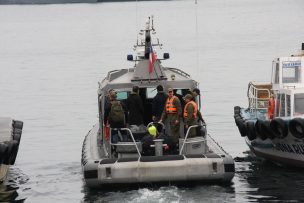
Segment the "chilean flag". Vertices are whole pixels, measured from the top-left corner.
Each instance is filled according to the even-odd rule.
[[[150,47],[149,60],[149,73],[150,75],[153,71],[153,67],[154,63],[157,59],[155,53],[153,51],[152,46]]]

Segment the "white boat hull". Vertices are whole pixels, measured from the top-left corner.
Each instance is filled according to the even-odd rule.
[[[88,134],[84,142],[82,157],[82,163],[84,176],[87,186],[92,187],[100,187],[108,185],[114,185],[136,183],[178,182],[183,181],[204,181],[208,182],[212,181],[225,182],[230,182],[234,175],[234,162],[233,158],[220,148],[211,137],[208,137],[208,147],[210,148],[206,154],[196,155],[173,155],[161,156],[143,157],[123,158],[117,159],[109,158],[102,152],[99,151],[96,142],[98,139],[98,125],[96,125]]]

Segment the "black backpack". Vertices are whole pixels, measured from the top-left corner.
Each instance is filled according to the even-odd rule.
[[[109,121],[110,127],[115,128],[121,128],[125,126],[125,116],[123,108],[120,102],[121,101],[112,101],[111,103],[111,107],[108,119]]]

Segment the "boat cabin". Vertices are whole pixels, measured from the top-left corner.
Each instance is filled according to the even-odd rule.
[[[169,59],[169,53],[164,53],[162,58],[156,55],[154,48],[163,46],[157,41],[155,44],[151,39],[151,35],[154,34],[153,21],[152,26],[148,24],[145,30],[140,31],[146,37],[135,45],[136,56],[130,55],[127,56],[127,60],[135,65],[131,68],[110,71],[107,75],[99,84],[98,93],[99,119],[99,133],[102,140],[107,145],[107,150],[110,154],[110,158],[113,150],[109,149],[115,145],[116,152],[120,151],[119,157],[129,157],[135,155],[136,157],[141,154],[141,146],[140,139],[147,133],[147,129],[152,123],[152,102],[157,93],[156,87],[161,84],[164,88],[164,92],[167,93],[168,88],[172,88],[174,90],[175,94],[180,100],[183,109],[184,101],[183,97],[187,94],[191,94],[191,90],[198,87],[198,83],[190,77],[190,75],[181,70],[176,68],[165,67],[161,64],[163,60]],[[144,124],[141,126],[127,126],[123,129],[118,129],[126,132],[131,143],[119,143],[121,144],[112,143],[112,139],[104,132],[110,132],[110,137],[112,136],[113,129],[108,130],[106,124],[104,123],[105,105],[108,95],[109,90],[115,89],[117,96],[117,100],[126,105],[127,98],[128,98],[132,91],[133,86],[139,86],[139,94],[142,100],[144,108]],[[170,134],[169,122],[161,124],[160,130],[165,130],[165,134],[168,135]],[[200,153],[203,153],[203,145],[200,143],[204,142],[204,138],[192,141],[194,145],[198,143]],[[184,129],[184,125],[181,119],[180,126],[180,138],[184,138],[185,134]],[[198,106],[198,111],[200,108],[200,97],[196,97],[196,102]],[[139,153],[128,153],[132,150]],[[137,145],[134,144],[136,141]],[[180,144],[184,145],[185,143]]]
[[[272,73],[271,84],[267,84],[249,83],[248,94],[249,104],[250,111],[261,110],[267,111],[269,106],[268,102],[272,94],[275,102],[274,105],[274,117],[295,117],[304,115],[304,42],[302,45],[302,50],[299,54],[288,57],[282,57],[278,58],[273,61],[272,69]]]

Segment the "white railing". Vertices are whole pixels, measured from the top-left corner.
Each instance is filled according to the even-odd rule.
[[[141,156],[141,154],[136,142],[133,135],[132,131],[128,128],[110,128],[110,145],[117,146],[126,146],[126,145],[128,146],[132,145],[132,146],[134,145],[139,156],[140,158]],[[127,142],[112,143],[112,134],[111,129],[119,131],[121,130],[122,131],[128,131],[131,138],[132,138],[132,142],[128,143],[130,142],[126,143]]]
[[[248,86],[248,90],[247,97],[248,95],[249,108],[250,112],[255,112],[257,118],[257,112],[260,110],[267,110],[268,108],[268,103],[270,96],[270,90],[266,88],[259,88],[251,82],[250,82]],[[266,93],[267,97],[263,97],[259,98],[259,94],[263,94],[261,93]]]

